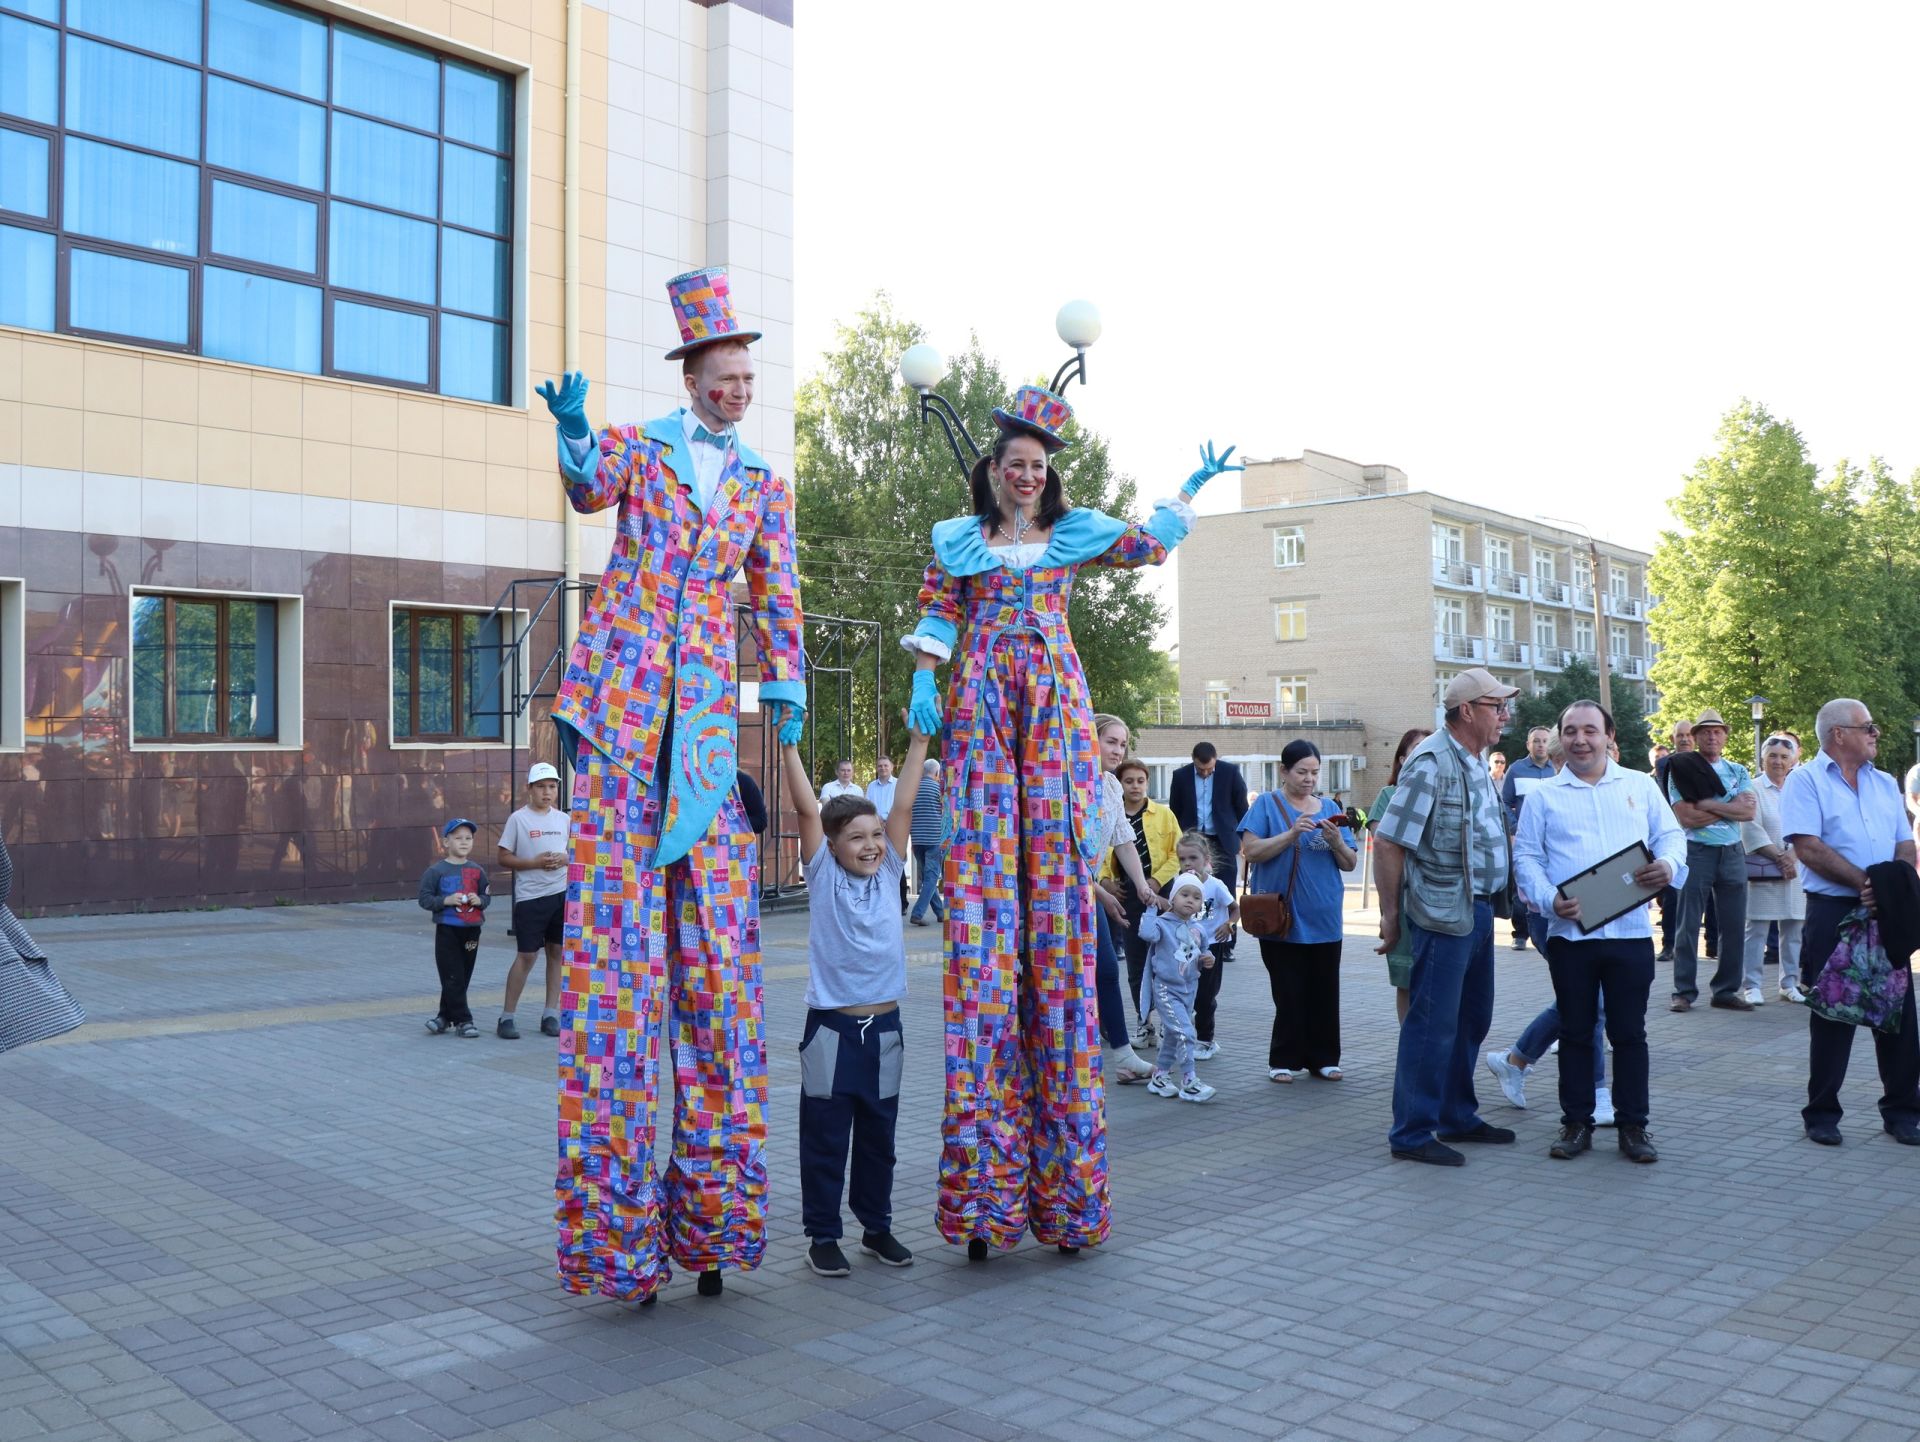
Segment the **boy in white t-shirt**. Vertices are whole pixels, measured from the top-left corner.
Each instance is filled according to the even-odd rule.
[[[853,792],[816,804],[796,745],[782,746],[782,766],[798,825],[809,904],[809,977],[802,1043],[799,1124],[803,1229],[809,1240],[808,1265],[820,1277],[845,1277],[851,1270],[840,1244],[842,1184],[851,1209],[863,1228],[860,1251],[889,1266],[910,1266],[913,1255],[891,1233],[891,1196],[903,1055],[899,1005],[908,984],[899,892],[913,809],[901,804],[883,819],[872,800]],[[919,775],[930,737],[913,731],[904,770]]]
[[[513,874],[512,924],[518,952],[506,980],[504,1003],[495,1033],[502,1039],[519,1039],[515,1013],[524,986],[543,944],[546,952],[545,1000],[540,1027],[542,1035],[558,1037],[568,868],[569,814],[556,806],[560,788],[556,767],[542,761],[529,768],[526,805],[512,813],[501,833],[497,858],[500,866]]]

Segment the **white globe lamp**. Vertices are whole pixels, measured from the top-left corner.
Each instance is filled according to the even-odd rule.
[[[1082,351],[1096,342],[1102,333],[1102,321],[1098,308],[1091,302],[1084,300],[1073,300],[1062,306],[1056,317],[1056,332],[1063,342],[1077,351]]]
[[[946,364],[940,352],[933,346],[924,342],[912,346],[902,354],[898,366],[899,373],[904,382],[917,391],[926,392],[936,386],[946,373]]]

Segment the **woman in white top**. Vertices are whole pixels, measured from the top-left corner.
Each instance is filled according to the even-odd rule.
[[[1799,983],[1802,927],[1806,913],[1805,896],[1793,853],[1784,840],[1781,815],[1781,788],[1798,760],[1798,744],[1790,737],[1775,734],[1764,743],[1761,756],[1762,774],[1755,781],[1758,809],[1755,821],[1742,824],[1743,838],[1749,857],[1749,882],[1745,942],[1743,996],[1751,1005],[1764,1002],[1764,959],[1769,925],[1779,925],[1779,999],[1798,1003],[1804,999]],[[1754,861],[1766,862],[1779,875],[1755,876]]]

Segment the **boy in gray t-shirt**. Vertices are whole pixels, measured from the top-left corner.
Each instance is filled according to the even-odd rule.
[[[782,747],[783,772],[798,821],[810,910],[808,1009],[801,1045],[802,1085],[799,1121],[803,1216],[810,1270],[826,1278],[847,1276],[851,1269],[840,1247],[842,1189],[863,1230],[861,1251],[890,1266],[910,1266],[913,1256],[891,1233],[891,1190],[895,1160],[894,1140],[904,1056],[898,1004],[907,988],[900,891],[913,808],[898,805],[883,819],[871,799],[857,794],[837,796],[822,807],[814,798],[796,745]],[[929,737],[915,733],[903,768],[916,776],[926,756]]]
[[[513,877],[512,926],[517,952],[506,982],[503,1009],[495,1031],[501,1039],[519,1039],[515,1013],[524,986],[543,946],[546,954],[545,1001],[540,1029],[544,1036],[559,1036],[562,963],[568,871],[569,814],[556,806],[560,786],[555,766],[539,761],[528,770],[527,805],[512,813],[500,835],[497,860]]]

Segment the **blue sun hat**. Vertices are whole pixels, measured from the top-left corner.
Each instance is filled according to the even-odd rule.
[[[1007,408],[995,407],[992,412],[993,421],[1003,431],[1018,431],[1035,435],[1050,455],[1064,449],[1071,443],[1060,433],[1073,416],[1071,408],[1065,400],[1044,387],[1031,385],[1018,389]]]

